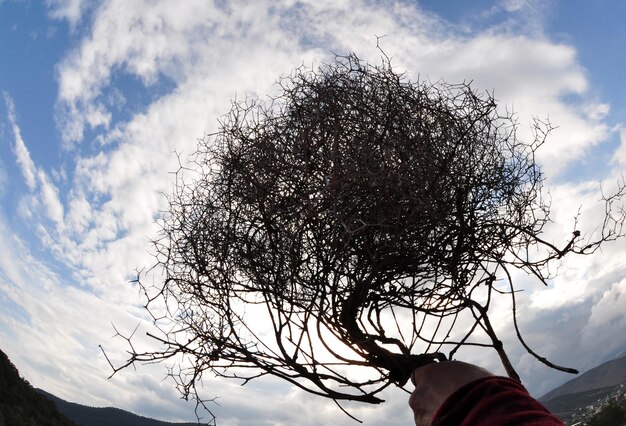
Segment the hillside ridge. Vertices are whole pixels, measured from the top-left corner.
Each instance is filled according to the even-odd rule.
[[[114,407],[92,407],[64,400],[41,389],[37,389],[37,391],[55,403],[58,410],[64,414],[80,426],[107,426],[114,425],[137,426],[197,426],[201,423],[196,422],[192,423],[175,423],[158,420],[152,418],[144,417],[122,409]]]
[[[36,392],[29,382],[21,377],[18,370],[5,353],[0,350],[0,424],[7,425],[36,425],[59,426],[77,426],[72,421],[61,413],[50,400]]]
[[[626,382],[626,357],[624,353],[613,359],[593,368],[547,393],[538,399],[541,401],[546,402],[559,396],[574,394],[617,385]]]
[[[33,388],[30,383],[21,377],[18,370],[5,353],[0,349],[0,425],[9,425],[13,426],[26,425],[69,426],[109,426],[113,425],[136,426],[198,426],[200,422],[175,423],[163,421],[141,416],[118,408],[111,407],[101,408],[88,406],[66,401],[46,391]]]

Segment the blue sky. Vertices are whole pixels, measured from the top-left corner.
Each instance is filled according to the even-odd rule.
[[[174,152],[193,153],[196,139],[215,129],[218,117],[228,111],[230,98],[271,93],[274,80],[303,62],[316,65],[331,58],[333,52],[354,52],[364,59],[377,62],[376,35],[396,65],[411,77],[423,76],[455,82],[471,79],[477,89],[494,91],[496,99],[518,112],[521,137],[528,137],[531,117],[548,117],[558,127],[538,156],[548,178],[555,222],[547,234],[559,242],[572,230],[574,213],[582,206],[581,228],[592,234],[600,217],[599,189],[611,187],[622,175],[626,161],[626,90],[623,83],[626,66],[626,6],[623,2],[570,0],[388,1],[303,1],[249,2],[81,0],[0,0],[0,253],[0,345],[30,382],[71,401],[100,406],[114,405],[149,416],[175,420],[193,420],[193,406],[180,401],[162,366],[147,366],[124,372],[107,381],[108,367],[97,346],[102,343],[121,361],[123,346],[113,339],[112,321],[122,330],[150,327],[136,288],[129,284],[135,269],[152,264],[148,240],[156,234],[155,216],[166,205],[162,193],[171,190],[177,164]],[[626,244],[618,241],[592,257],[564,261],[558,276],[546,290],[528,283],[519,307],[526,312],[521,323],[532,346],[555,361],[586,370],[626,349],[626,266],[620,254]],[[350,424],[332,402],[314,398],[273,379],[263,379],[246,386],[216,379],[206,382],[208,396],[220,395],[220,407],[214,407],[222,425],[253,424]],[[509,352],[531,392],[538,396],[570,377],[547,369],[525,353],[512,334],[505,305],[494,313]],[[406,393],[396,390],[385,395],[387,402],[381,407],[350,407],[367,424],[410,425]],[[496,354],[468,350],[463,358],[499,372]]]

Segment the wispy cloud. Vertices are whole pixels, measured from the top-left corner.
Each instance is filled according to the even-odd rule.
[[[90,0],[46,0],[46,3],[49,9],[50,16],[54,19],[66,19],[69,23],[71,27],[75,27],[79,23],[88,4]]]
[[[612,158],[612,163],[617,167],[624,168],[626,165],[626,128],[619,129],[620,143],[618,148],[615,152]]]
[[[14,103],[9,94],[4,93],[4,97],[8,112],[8,118],[14,137],[13,150],[15,154],[17,163],[21,171],[25,181],[30,191],[36,194],[35,202],[39,201],[45,206],[47,214],[47,218],[55,222],[57,226],[61,226],[63,222],[64,209],[59,197],[59,193],[58,189],[49,179],[45,172],[37,167],[33,161],[21,135],[21,131],[18,124],[16,116]]]
[[[30,157],[28,150],[22,138],[20,129],[17,122],[14,103],[11,97],[6,92],[3,93],[8,112],[8,118],[14,137],[14,151],[16,156],[16,160],[19,166],[26,183],[28,187],[31,191],[35,190],[36,184],[36,177],[37,171],[35,165]]]
[[[506,14],[504,20],[500,23],[495,25],[492,29],[503,32],[522,34],[534,37],[539,37],[544,35],[545,31],[545,26],[549,19],[548,19],[557,2],[556,0],[502,0],[497,2],[492,6],[480,15],[484,18],[490,18],[502,13]]]

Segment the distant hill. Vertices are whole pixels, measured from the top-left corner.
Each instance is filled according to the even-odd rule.
[[[21,378],[17,369],[11,362],[6,354],[0,350],[0,426],[198,426],[200,423],[171,423],[144,417],[116,408],[102,408],[90,407],[66,401],[42,390],[33,388],[27,381]]]
[[[621,354],[616,358],[600,365],[569,381],[544,395],[539,400],[552,412],[561,418],[569,425],[588,418],[596,412],[610,400],[620,402],[624,400],[626,385],[626,352]]]
[[[42,390],[38,389],[38,392],[54,402],[59,411],[75,422],[78,426],[115,426],[119,425],[130,426],[198,426],[199,423],[174,423],[156,420],[151,418],[144,417],[116,408],[109,407],[105,408],[91,407],[66,401]]]
[[[574,394],[604,388],[615,386],[626,382],[626,357],[624,352],[616,358],[590,370],[571,380],[549,392],[540,398],[540,401],[548,401],[562,395]]]
[[[53,402],[36,392],[34,388],[25,380],[21,378],[17,369],[11,362],[5,353],[0,350],[0,425],[17,426],[77,426],[73,422],[57,410]]]

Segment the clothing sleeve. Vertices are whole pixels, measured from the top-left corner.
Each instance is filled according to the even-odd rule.
[[[503,377],[491,376],[474,381],[465,385],[452,394],[440,407],[433,420],[432,426],[506,426],[510,425],[531,426],[563,426],[563,422],[553,415],[540,403],[529,395],[525,388],[517,381]]]

